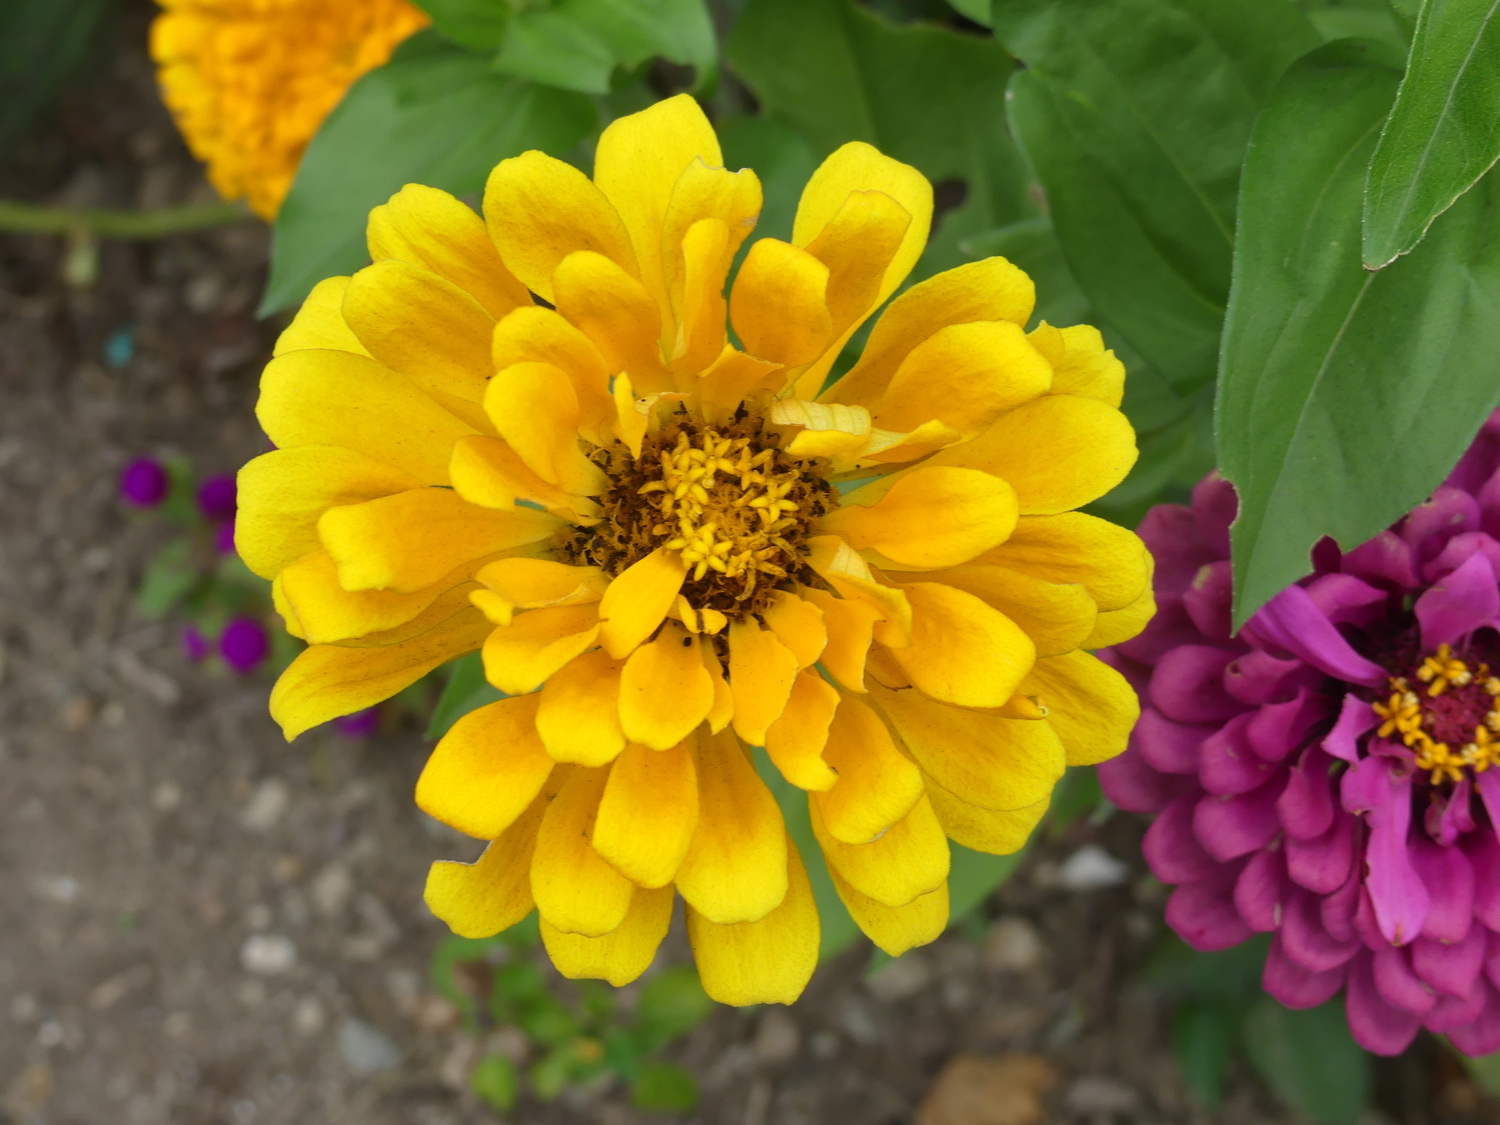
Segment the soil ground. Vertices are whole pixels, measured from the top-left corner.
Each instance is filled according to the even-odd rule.
[[[0,1118],[19,1125],[336,1123],[450,1125],[496,1119],[464,1086],[478,1047],[428,989],[427,958],[446,930],[421,905],[421,882],[431,859],[472,857],[479,846],[421,816],[410,797],[427,748],[414,724],[363,742],[316,731],[288,746],[266,715],[267,681],[213,677],[181,656],[175,625],[142,621],[131,606],[144,564],[168,532],[162,520],[124,512],[114,491],[120,466],[140,453],[189,456],[200,473],[230,471],[266,447],[252,416],[257,374],[279,326],[253,317],[266,265],[267,231],[251,222],[206,233],[102,247],[99,280],[86,290],[62,282],[60,238],[0,235],[0,1051]],[[1161,933],[1161,889],[1142,875],[1138,824],[1121,815],[1038,844],[977,925],[868,976],[868,945],[825,965],[795,1007],[717,1011],[668,1054],[698,1076],[704,1102],[687,1120],[724,1125],[912,1122],[939,1069],[960,1053],[1038,1055],[1056,1077],[1040,1111],[1050,1122],[1265,1122],[1292,1121],[1240,1062],[1232,1064],[1224,1104],[1209,1114],[1190,1097],[1170,1050],[1170,1005],[1139,974]],[[157,100],[143,45],[149,9],[137,3],[121,19],[114,51],[0,166],[0,197],[53,204],[148,207],[213,198]],[[1380,1067],[1380,1106],[1365,1123],[1500,1120],[1429,1042]],[[621,1086],[574,1090],[547,1106],[526,1098],[507,1116],[523,1123],[662,1121],[631,1109]],[[927,1125],[1019,1125],[1039,1119],[1001,1071],[998,1084],[923,1115]],[[1062,864],[1091,844],[1130,864],[1129,875],[1105,890],[1069,890]],[[134,335],[134,356],[116,368],[105,363],[105,341],[123,329]],[[678,932],[662,958],[686,957]]]

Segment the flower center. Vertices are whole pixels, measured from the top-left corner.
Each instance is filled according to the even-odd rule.
[[[1381,737],[1397,737],[1416,754],[1416,767],[1431,772],[1432,784],[1463,779],[1465,766],[1479,773],[1500,762],[1500,678],[1491,675],[1488,664],[1471,665],[1444,644],[1417,667],[1411,676],[1391,676],[1389,699],[1371,704],[1382,721],[1377,733]]]
[[[613,577],[660,547],[678,553],[689,572],[682,593],[694,608],[716,610],[735,620],[765,608],[777,587],[794,579],[807,580],[803,543],[813,520],[836,505],[835,493],[818,470],[820,461],[793,459],[780,449],[778,437],[762,432],[760,419],[746,417],[724,427],[708,427],[680,414],[669,425],[644,440],[639,459],[619,444],[592,455],[613,481],[600,503],[605,517],[596,527],[575,530],[561,551],[568,560],[599,566]]]

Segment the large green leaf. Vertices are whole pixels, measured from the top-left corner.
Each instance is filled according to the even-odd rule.
[[[484,58],[449,46],[429,30],[406,42],[388,64],[365,75],[353,86],[310,143],[275,224],[270,281],[260,310],[264,315],[300,301],[324,277],[350,273],[367,262],[364,238],[368,212],[408,183],[420,183],[461,194],[478,192],[493,165],[532,147],[557,152],[578,143],[596,124],[596,109],[586,95],[549,88],[494,74]]]
[[[1369,1099],[1372,1083],[1371,1058],[1352,1040],[1341,998],[1308,1010],[1289,1010],[1268,997],[1262,997],[1248,1013],[1241,1031],[1247,1052],[1263,1080],[1288,1104],[1322,1125],[1351,1125],[1361,1118]]]
[[[1254,115],[1276,77],[1292,59],[1319,41],[1302,14],[1283,0],[1112,0],[996,0],[992,14],[996,35],[1029,67],[1011,82],[1010,125],[1041,179],[1064,254],[1077,281],[1099,312],[1179,394],[1190,391],[1212,377],[1230,272],[1239,172]]]
[[[1364,202],[1363,261],[1367,268],[1381,268],[1417,245],[1432,224],[1500,158],[1500,0],[1427,0],[1420,10],[1406,73],[1370,164]]]
[[[799,129],[820,157],[849,141],[862,140],[915,167],[934,182],[953,181],[951,190],[962,193],[962,203],[943,219],[924,260],[913,272],[913,281],[964,260],[956,245],[963,238],[1035,214],[1035,204],[1027,198],[1025,169],[1007,133],[1004,117],[1005,87],[1014,62],[995,41],[923,24],[898,26],[848,0],[749,0],[731,34],[726,56],[769,114]]]
[[[1422,246],[1377,274],[1361,268],[1359,232],[1364,171],[1400,76],[1376,45],[1347,41],[1327,45],[1298,63],[1280,84],[1257,124],[1246,164],[1234,280],[1225,332],[1216,420],[1220,467],[1239,489],[1240,515],[1232,530],[1237,625],[1282,588],[1308,573],[1310,548],[1325,534],[1347,549],[1370,538],[1426,497],[1455,462],[1500,397],[1492,366],[1500,347],[1500,218],[1495,177],[1487,177],[1436,222]]]
[[[73,77],[87,60],[116,5],[116,0],[8,0],[0,6],[0,152],[4,151],[52,101],[66,81]]]
[[[511,17],[493,64],[498,71],[541,83],[591,93],[607,93],[616,66],[631,67],[657,56],[695,68],[700,88],[717,73],[717,46],[712,21],[703,0],[558,0],[550,6],[529,6]]]

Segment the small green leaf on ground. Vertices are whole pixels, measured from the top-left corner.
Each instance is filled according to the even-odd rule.
[[[503,1055],[488,1055],[476,1066],[470,1077],[470,1088],[490,1108],[502,1112],[508,1110],[514,1105],[519,1089],[519,1078],[513,1063]]]
[[[642,1065],[639,1074],[631,1085],[631,1102],[638,1109],[677,1113],[689,1112],[698,1104],[698,1086],[692,1075],[680,1066],[663,1062],[649,1062]]]

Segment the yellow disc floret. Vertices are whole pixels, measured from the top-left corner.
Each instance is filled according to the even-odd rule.
[[[398,43],[429,22],[427,15],[406,0],[157,0],[164,9],[151,28],[151,50],[165,101],[194,156],[207,163],[210,182],[228,200],[247,198],[255,212],[267,220],[274,218],[295,174],[302,152],[324,119],[358,77],[385,62]]]

